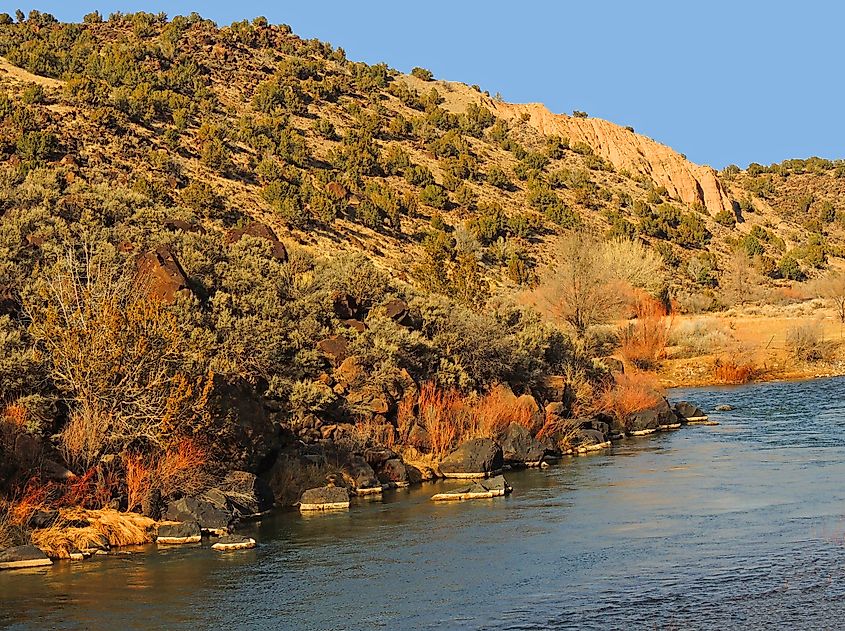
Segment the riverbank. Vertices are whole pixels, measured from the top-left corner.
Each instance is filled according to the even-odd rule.
[[[345,498],[344,509],[349,507],[349,498],[379,499],[387,489],[417,486],[426,482],[477,479],[525,468],[548,468],[569,457],[606,451],[619,439],[677,430],[685,425],[707,422],[706,414],[694,405],[680,402],[671,407],[664,399],[660,404],[632,415],[623,425],[606,416],[586,419],[568,427],[570,447],[561,450],[551,432],[537,439],[516,422],[510,425],[506,434],[498,439],[478,438],[466,441],[440,459],[420,458],[420,453],[410,446],[396,451],[385,448],[369,449],[359,454],[350,454],[339,475],[330,473],[323,482],[329,486],[300,490],[304,512],[305,497],[322,498],[331,489],[332,505],[320,506],[320,500],[309,499],[309,511],[339,507],[338,494]],[[259,521],[270,514],[272,507],[266,480],[245,472],[234,472],[222,483],[196,496],[187,496],[169,503],[158,520],[133,512],[123,512],[112,509],[89,510],[73,507],[52,510],[38,505],[18,508],[29,513],[27,522],[31,529],[26,544],[0,551],[0,569],[17,569],[49,564],[49,560],[66,559],[76,561],[116,551],[124,547],[155,543],[169,547],[180,544],[196,544],[206,540],[214,550],[226,549],[227,537],[242,525]],[[235,537],[232,550],[255,546],[253,539]],[[239,481],[236,489],[229,478]],[[314,456],[314,449],[302,447],[312,453],[306,455]],[[510,489],[503,479],[503,489]]]
[[[835,311],[820,300],[810,300],[787,306],[744,306],[720,313],[676,316],[672,322],[670,341],[665,357],[655,370],[664,388],[695,387],[744,383],[811,379],[845,375],[845,330]]]

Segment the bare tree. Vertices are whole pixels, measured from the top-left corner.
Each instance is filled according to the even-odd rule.
[[[140,285],[133,273],[121,269],[117,262],[94,254],[84,245],[80,255],[69,249],[60,256],[47,279],[25,301],[24,307],[30,322],[29,331],[47,358],[52,381],[68,400],[71,411],[70,419],[63,433],[63,441],[70,460],[87,467],[108,448],[119,448],[139,439],[159,446],[171,427],[178,424],[186,413],[192,388],[180,371],[183,357],[183,341],[174,317]]]
[[[838,318],[841,324],[845,324],[845,273],[839,271],[831,272],[816,282],[816,291],[818,296],[831,300],[836,308]]]
[[[624,302],[622,284],[606,261],[602,245],[590,237],[577,233],[573,233],[559,239],[554,250],[554,260],[547,268],[544,279],[537,291],[541,300],[548,306],[552,314],[571,326],[579,340],[586,341],[592,327],[609,321],[618,315],[619,309]]]

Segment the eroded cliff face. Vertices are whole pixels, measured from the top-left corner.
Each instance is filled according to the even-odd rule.
[[[563,136],[569,138],[571,144],[581,141],[590,146],[597,155],[613,164],[617,170],[623,169],[648,176],[659,186],[665,187],[671,196],[689,204],[702,203],[712,215],[732,208],[731,200],[716,176],[716,171],[710,167],[694,164],[672,149],[651,139],[604,120],[593,118],[577,118],[562,114],[554,114],[541,104],[513,104],[491,101],[487,105],[492,108],[497,116],[507,119],[518,119],[524,114],[528,114],[528,123],[543,133]]]

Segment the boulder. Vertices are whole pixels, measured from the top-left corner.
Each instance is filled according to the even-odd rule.
[[[197,523],[203,531],[211,533],[227,533],[234,516],[233,512],[228,508],[225,495],[219,492],[216,498],[215,493],[211,492],[202,497],[185,497],[168,504],[163,516],[163,520],[175,522]]]
[[[547,450],[545,446],[531,435],[526,428],[517,423],[511,423],[501,442],[504,463],[529,466],[538,466],[544,458]]]
[[[206,230],[202,226],[180,219],[168,219],[163,222],[163,227],[168,230],[174,232],[178,231],[202,234],[206,234]]]
[[[431,442],[429,433],[425,427],[419,424],[415,423],[409,427],[406,443],[422,451],[426,451],[430,448]]]
[[[380,389],[376,387],[368,386],[358,390],[353,391],[347,394],[346,399],[347,405],[356,411],[371,415],[376,414],[385,415],[390,411],[392,402],[386,394]]]
[[[317,342],[316,346],[317,350],[329,359],[334,365],[339,366],[349,355],[348,345],[345,339],[339,336],[332,336]]]
[[[273,493],[268,484],[254,474],[246,471],[230,471],[216,488],[224,495],[236,518],[251,518],[265,513],[273,507],[274,501]]]
[[[392,299],[382,305],[385,316],[391,319],[398,324],[405,326],[409,326],[412,324],[408,305],[403,300],[396,298],[398,299]]]
[[[359,494],[373,493],[382,491],[381,484],[373,469],[361,455],[357,454],[352,454],[341,469],[344,478],[349,485]]]
[[[686,401],[678,401],[673,407],[674,410],[678,418],[682,423],[686,423],[700,421],[704,421],[708,420],[706,413],[698,407],[691,403]]]
[[[301,495],[299,508],[301,512],[346,509],[349,507],[349,496],[347,490],[341,487],[333,486],[326,486],[307,490]]]
[[[225,463],[230,469],[259,473],[272,465],[280,448],[281,438],[259,395],[249,382],[239,377],[225,377],[214,372],[209,378],[212,382],[207,385],[207,394],[202,410],[207,425],[207,433],[213,440],[216,461]]]
[[[337,293],[332,296],[333,310],[338,319],[343,320],[351,320],[358,318],[359,310],[357,302],[354,296],[346,293]]]
[[[156,542],[160,544],[180,544],[197,543],[201,541],[201,530],[199,524],[193,520],[189,522],[167,523],[158,524]]]
[[[606,434],[594,429],[582,428],[578,430],[575,451],[583,453],[609,448],[611,444]]]
[[[139,258],[137,266],[138,274],[148,285],[149,295],[167,304],[172,304],[180,292],[190,292],[188,279],[178,260],[173,252],[165,245],[144,254]]]
[[[256,541],[251,538],[239,535],[228,535],[219,538],[211,547],[215,550],[220,551],[229,551],[256,548]]]
[[[35,546],[31,545],[24,545],[10,548],[0,551],[0,570],[29,568],[52,565],[52,561],[42,550]]]
[[[662,429],[666,429],[678,427],[679,423],[675,414],[664,398],[660,402],[651,408],[629,414],[625,423],[626,432],[631,435],[643,435],[652,433]]]
[[[355,319],[346,319],[341,321],[341,323],[359,333],[364,333],[368,328],[365,322]]]
[[[237,242],[244,236],[250,236],[255,238],[264,239],[270,242],[272,247],[271,252],[272,256],[279,261],[284,262],[288,260],[288,254],[284,245],[278,238],[274,231],[267,224],[260,222],[250,222],[246,227],[229,230],[226,234],[225,240],[227,244],[232,244]]]
[[[715,410],[718,411],[722,412],[727,411],[731,411],[735,409],[734,406],[726,404],[722,404],[715,407]]]
[[[441,460],[439,468],[444,477],[451,478],[484,478],[499,472],[503,468],[504,462],[502,449],[494,440],[487,438],[476,438],[465,442]]]
[[[473,482],[472,484],[432,496],[432,501],[457,501],[473,499],[484,499],[504,496],[512,492],[512,488],[507,482],[503,476],[499,475],[487,480]]]
[[[400,458],[390,458],[382,463],[376,470],[379,480],[383,485],[387,485],[392,488],[401,488],[409,486],[410,482],[408,470]]]
[[[376,471],[387,461],[391,459],[399,458],[399,456],[391,449],[384,447],[378,447],[374,448],[369,448],[364,451],[363,456],[367,463]]]

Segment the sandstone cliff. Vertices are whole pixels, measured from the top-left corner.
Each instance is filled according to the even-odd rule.
[[[593,118],[579,118],[553,113],[541,104],[513,104],[491,101],[487,104],[493,108],[497,116],[507,119],[516,119],[527,113],[529,123],[543,133],[560,135],[569,138],[572,144],[581,141],[590,146],[597,155],[613,164],[615,168],[646,175],[658,185],[666,188],[671,196],[689,204],[702,203],[712,215],[732,207],[731,200],[711,167],[693,164],[680,154],[670,148],[651,139],[604,120]]]

